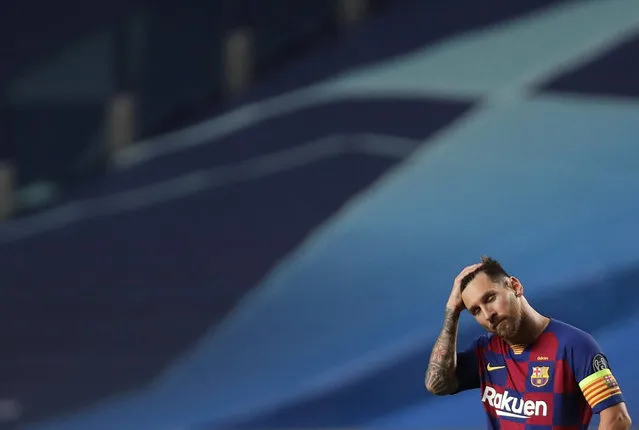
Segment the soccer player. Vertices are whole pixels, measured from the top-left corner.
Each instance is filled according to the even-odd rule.
[[[518,279],[508,274],[497,261],[484,256],[482,262],[465,267],[456,278],[446,306],[443,328],[433,348],[425,378],[426,389],[435,395],[448,395],[471,389],[481,388],[481,400],[487,415],[488,429],[516,430],[539,429],[587,429],[593,413],[600,414],[600,430],[626,430],[630,428],[631,421],[620,387],[612,373],[606,358],[597,343],[589,334],[564,322],[541,315],[525,299],[523,286]],[[474,340],[468,349],[460,353],[456,351],[458,320],[464,308],[489,332]]]

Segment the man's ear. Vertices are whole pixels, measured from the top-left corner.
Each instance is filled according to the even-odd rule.
[[[516,297],[520,297],[523,296],[524,289],[523,286],[520,281],[516,277],[512,276],[509,279],[509,284],[510,288],[514,291]]]

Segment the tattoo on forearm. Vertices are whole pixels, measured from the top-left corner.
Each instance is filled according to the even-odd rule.
[[[457,329],[460,315],[451,310],[447,310],[445,314],[443,326],[442,330],[433,348],[425,378],[425,384],[429,391],[435,394],[448,394],[456,390],[458,382],[455,375],[456,357]]]

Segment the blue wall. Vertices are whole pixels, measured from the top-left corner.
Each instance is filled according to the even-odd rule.
[[[4,306],[18,314],[49,316],[53,322],[71,311],[84,325],[50,323],[50,347],[22,352],[32,360],[15,360],[35,378],[19,387],[25,402],[33,399],[33,419],[72,406],[82,409],[24,429],[193,429],[313,426],[415,427],[452,425],[484,427],[477,392],[448,399],[433,398],[421,387],[428,353],[441,324],[441,310],[456,272],[485,253],[497,258],[524,282],[528,299],[541,310],[590,331],[602,342],[635,414],[638,397],[628,341],[637,325],[636,284],[639,280],[639,229],[636,223],[639,157],[639,95],[630,78],[615,78],[620,60],[636,53],[639,3],[619,0],[563,2],[516,17],[495,13],[494,22],[436,36],[425,26],[408,26],[422,10],[413,2],[400,3],[384,17],[332,47],[333,58],[352,58],[360,48],[353,41],[366,37],[380,52],[379,61],[344,64],[341,74],[316,75],[314,83],[257,89],[251,104],[123,153],[121,163],[128,166],[80,189],[60,208],[0,228],[0,242],[13,299]],[[72,366],[46,389],[59,394],[59,408],[53,408],[31,388],[48,373],[43,364],[61,356]],[[467,316],[460,327],[462,344],[480,332]],[[302,70],[327,53],[323,52],[281,74]],[[31,290],[56,306],[26,302]],[[60,332],[70,333],[69,344],[86,348],[61,348]],[[442,7],[439,22],[455,22],[453,12]],[[385,46],[396,40],[396,58],[388,58]],[[36,336],[40,326],[24,324],[25,333]],[[637,67],[636,60],[627,62],[629,77]],[[102,399],[88,406],[81,399]]]

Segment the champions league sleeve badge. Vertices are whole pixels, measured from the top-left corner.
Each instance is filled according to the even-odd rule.
[[[592,362],[592,367],[594,372],[597,372],[605,369],[609,369],[609,366],[607,361],[603,354],[597,354],[593,357]]]

